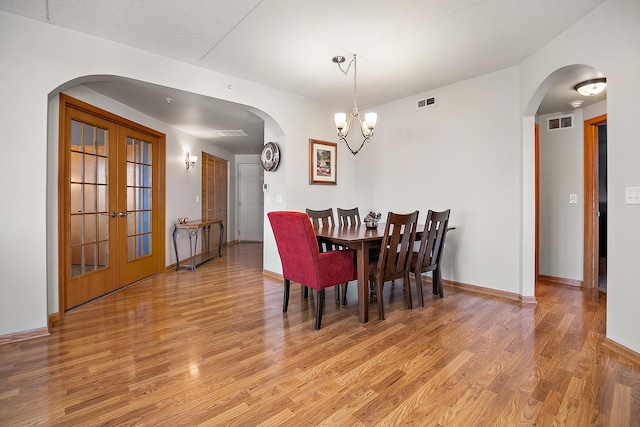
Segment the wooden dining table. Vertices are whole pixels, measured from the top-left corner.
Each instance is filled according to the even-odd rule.
[[[315,228],[316,235],[319,239],[324,240],[337,245],[345,246],[356,251],[356,260],[358,292],[359,320],[363,323],[368,322],[369,300],[368,289],[369,250],[373,248],[380,248],[384,234],[385,227],[385,223],[379,223],[377,228],[367,228],[364,224],[358,225],[326,227],[319,227]],[[418,224],[416,236],[416,240],[420,239],[424,228],[424,224]]]

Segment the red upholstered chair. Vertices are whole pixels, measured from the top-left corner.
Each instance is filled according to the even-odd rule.
[[[410,271],[415,273],[415,278],[420,307],[424,307],[423,294],[421,279],[422,273],[432,271],[433,290],[433,294],[438,294],[442,299],[444,295],[440,267],[442,254],[444,246],[446,234],[448,230],[448,224],[450,213],[450,209],[440,212],[428,211],[425,226],[418,251],[413,253],[412,262]]]
[[[319,331],[324,303],[324,289],[357,279],[357,274],[355,264],[355,250],[344,250],[325,252],[320,252],[314,229],[307,214],[301,212],[275,211],[268,214],[282,264],[284,283],[284,289],[283,312],[287,312],[291,280],[299,283],[316,291],[316,320],[315,329]]]

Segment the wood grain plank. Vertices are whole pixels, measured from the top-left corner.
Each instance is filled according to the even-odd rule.
[[[282,281],[276,277],[262,274],[262,244],[241,244],[225,247],[223,257],[211,260],[194,271],[168,271],[73,310],[52,323],[51,335],[0,345],[0,425],[91,425],[112,426],[157,425],[330,425],[351,426],[396,425],[442,426],[449,425],[619,425],[640,427],[640,366],[603,346],[605,338],[606,295],[572,286],[537,283],[535,306],[446,285],[445,299],[425,293],[425,308],[406,309],[401,284],[384,286],[386,320],[380,322],[374,314],[366,325],[358,321],[357,286],[350,286],[346,307],[335,303],[332,296],[326,298],[322,329],[314,332],[315,298],[301,299],[299,285],[293,283],[288,313],[282,313]]]

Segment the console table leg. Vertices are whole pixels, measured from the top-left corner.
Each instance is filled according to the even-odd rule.
[[[174,248],[176,256],[176,271],[180,270],[179,269],[179,259],[178,252],[177,243],[176,239],[178,231],[179,230],[177,226],[174,226],[173,237]]]
[[[221,250],[223,239],[224,230],[224,226],[222,222],[221,221],[219,226],[220,228],[219,247],[219,255],[221,258]]]
[[[189,230],[189,241],[191,260],[191,271],[195,271],[196,267],[196,263],[195,256],[197,250],[198,234],[198,229],[193,229],[195,230]],[[195,241],[193,245],[192,244],[192,236],[195,237]]]
[[[211,227],[212,226],[208,225],[203,227],[203,236],[204,246],[205,244],[204,252],[208,254],[210,251],[210,229]]]

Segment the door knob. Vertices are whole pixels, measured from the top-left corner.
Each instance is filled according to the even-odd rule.
[[[601,215],[601,212],[600,211],[596,211],[595,215],[598,217],[602,216]]]

